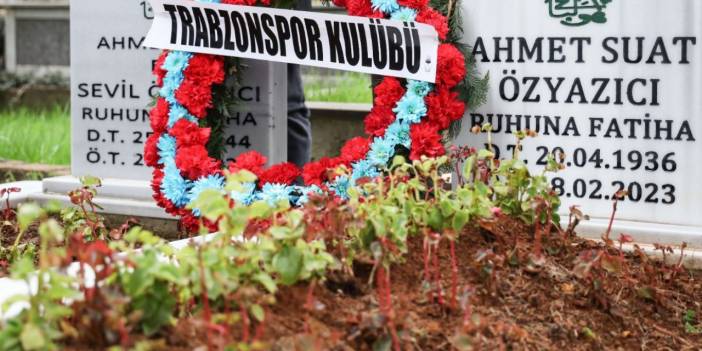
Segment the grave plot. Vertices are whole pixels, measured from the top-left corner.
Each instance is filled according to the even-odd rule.
[[[381,346],[397,349],[418,349],[522,347],[591,349],[601,347],[637,348],[644,341],[674,348],[693,347],[699,343],[700,272],[687,270],[672,248],[660,246],[661,254],[671,257],[666,263],[651,258],[638,247],[630,252],[621,251],[632,237],[606,232],[602,244],[579,238],[574,233],[583,215],[574,209],[569,227],[559,228],[554,217],[560,203],[543,175],[531,177],[518,159],[503,160],[498,168],[489,150],[474,152],[466,149],[437,160],[431,159],[411,164],[396,160],[388,177],[372,180],[349,192],[350,200],[342,204],[330,196],[312,195],[305,206],[290,210],[287,200],[272,205],[264,201],[231,207],[218,191],[204,192],[196,202],[204,219],[218,220],[218,233],[207,242],[191,240],[169,244],[138,227],[107,231],[90,207],[91,186],[72,194],[79,206],[60,214],[28,204],[3,213],[3,219],[17,226],[4,227],[5,237],[12,238],[13,227],[23,233],[17,253],[10,251],[2,261],[11,265],[11,280],[0,279],[5,294],[35,291],[23,311],[17,301],[7,304],[0,341],[27,349],[52,345],[67,349],[101,348],[114,345],[172,349],[244,347],[266,349],[372,349]],[[447,190],[438,169],[464,161],[456,190]],[[256,176],[243,170],[229,177],[227,186],[236,190]],[[37,334],[36,344],[26,339],[28,330]],[[37,286],[37,275],[47,277],[44,283]],[[552,172],[560,168],[555,160],[551,160]],[[405,182],[411,173],[415,181]]]
[[[343,4],[352,15],[390,18],[431,24],[442,44],[437,49],[435,82],[386,77],[375,89],[375,107],[366,120],[366,135],[348,141],[337,156],[319,160],[297,170],[287,164],[268,166],[264,154],[252,152],[216,158],[207,152],[195,162],[181,162],[194,155],[183,150],[207,140],[225,140],[226,133],[215,136],[213,122],[201,114],[193,94],[178,95],[183,86],[207,90],[199,96],[215,94],[219,75],[206,75],[227,66],[211,56],[162,54],[153,65],[168,112],[159,111],[159,99],[151,109],[151,147],[144,148],[144,162],[155,169],[152,185],[160,205],[184,219],[195,239],[169,243],[131,224],[107,229],[99,213],[99,191],[138,191],[141,182],[112,181],[113,189],[98,187],[98,179],[84,176],[79,190],[69,193],[70,209],[27,204],[2,211],[3,249],[0,264],[6,277],[0,283],[18,290],[19,295],[4,302],[0,343],[4,349],[101,349],[111,347],[157,349],[265,349],[456,350],[508,348],[545,349],[590,349],[662,347],[693,350],[702,342],[701,273],[684,267],[695,259],[686,246],[655,245],[663,260],[654,259],[649,250],[632,245],[634,237],[617,229],[632,200],[630,189],[604,189],[597,215],[607,219],[599,242],[580,238],[575,233],[590,219],[584,210],[570,204],[555,182],[568,168],[567,161],[581,163],[581,157],[547,152],[539,165],[528,151],[542,140],[533,129],[519,127],[507,141],[499,125],[485,120],[467,128],[476,147],[446,147],[442,142],[452,122],[462,117],[465,102],[477,109],[482,83],[468,54],[459,50],[458,19],[471,20],[470,5],[383,1],[356,4],[349,0]],[[604,2],[589,2],[581,24],[603,24]],[[153,4],[186,6],[197,24],[196,2],[171,1]],[[258,100],[257,88],[238,89],[240,99]],[[247,119],[235,110],[229,116],[239,129]],[[248,9],[222,5],[226,15]],[[579,11],[560,1],[554,10]],[[0,198],[16,195],[16,188],[2,190]],[[368,21],[390,32],[391,23]],[[174,72],[184,75],[169,87]],[[171,117],[180,104],[186,112]],[[207,85],[187,81],[209,78]]]

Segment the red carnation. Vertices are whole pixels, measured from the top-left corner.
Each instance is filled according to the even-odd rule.
[[[267,158],[256,151],[249,151],[241,154],[236,157],[235,161],[230,163],[228,167],[230,172],[234,173],[240,170],[246,170],[254,174],[258,177],[260,177],[263,170],[263,166],[267,163]]]
[[[302,172],[303,180],[306,185],[316,185],[321,187],[328,179],[327,174],[344,161],[340,158],[332,158],[324,157],[317,161],[307,163],[303,168]]]
[[[346,6],[346,0],[332,0],[333,4],[338,7],[345,8]]]
[[[220,167],[220,162],[214,159],[209,157],[206,148],[202,145],[193,145],[181,148],[178,148],[175,159],[176,165],[188,179],[194,180],[217,172]]]
[[[405,94],[405,90],[400,83],[398,79],[391,77],[385,77],[374,89],[374,106],[378,106],[390,108],[392,109],[400,99]]]
[[[376,10],[377,11],[372,11],[374,12],[366,17],[370,18],[374,18],[383,19],[386,17],[384,13],[382,11]]]
[[[176,139],[178,148],[195,145],[206,145],[210,136],[210,128],[201,128],[196,124],[185,119],[179,119],[170,131],[170,134]]]
[[[215,232],[219,229],[218,226],[219,220],[214,222],[202,217],[198,217],[194,215],[191,211],[187,210],[182,210],[180,213],[180,223],[181,228],[190,233],[198,233],[201,227],[205,227],[211,233]]]
[[[157,86],[161,87],[163,84],[163,80],[165,76],[168,72],[162,68],[162,67],[169,52],[170,51],[164,50],[163,50],[155,62],[154,65],[153,70],[153,74],[157,77],[156,82]]]
[[[195,54],[189,61],[188,65],[184,72],[184,75],[189,78],[199,82],[199,84],[209,85],[214,84],[221,84],[224,80],[225,73],[224,70],[224,62],[222,57],[204,54]]]
[[[158,150],[157,144],[160,137],[161,137],[161,133],[156,132],[150,135],[147,139],[145,143],[144,150],[144,161],[147,166],[152,167],[161,167],[163,166],[158,164],[159,159]]]
[[[151,109],[150,114],[150,123],[151,127],[154,132],[164,132],[166,128],[168,119],[169,111],[169,105],[167,101],[162,98],[158,98],[156,105]]]
[[[377,106],[377,105],[372,108],[371,112],[367,115],[364,121],[365,133],[370,136],[381,136],[385,134],[385,131],[388,126],[395,121],[395,116],[391,109],[392,108]]]
[[[412,125],[410,129],[410,135],[412,146],[410,156],[410,160],[417,160],[421,158],[421,156],[434,157],[440,156],[445,154],[445,150],[443,145],[441,142],[441,138],[436,127],[424,121],[420,123]]]
[[[447,18],[439,12],[428,7],[421,10],[417,16],[415,21],[422,23],[430,25],[434,27],[438,34],[439,40],[445,40],[449,30]]]
[[[349,164],[364,158],[366,155],[370,147],[370,141],[368,138],[360,137],[354,137],[356,138],[349,139],[341,149],[341,158],[345,163]]]
[[[371,0],[351,0],[346,3],[346,6],[348,14],[354,16],[358,16],[369,17],[373,12],[371,5]]]
[[[180,220],[180,224],[182,228],[187,232],[192,233],[197,233],[199,230],[200,222],[199,218],[195,216],[191,213],[182,213]]]
[[[428,4],[428,0],[398,0],[398,4],[402,6],[409,7],[415,9],[420,10],[424,9],[427,5]]]
[[[329,159],[327,158],[323,158],[318,161],[310,162],[304,165],[302,173],[304,183],[307,185],[314,185],[321,186],[326,179],[326,175],[327,167],[324,161]]]
[[[436,81],[437,85],[444,86],[448,88],[452,88],[462,81],[466,75],[465,60],[463,55],[455,46],[448,44],[441,44],[438,49],[437,72]]]
[[[160,188],[162,180],[163,180],[164,174],[162,169],[154,169],[152,173],[152,176],[151,187],[154,192],[160,194],[161,190]]]
[[[193,214],[192,211],[182,208],[178,210],[176,216],[180,217],[180,228],[190,233],[198,233],[201,228],[205,226],[210,233],[215,232],[219,229],[218,226],[219,220],[213,222],[203,217],[198,217]]]
[[[174,216],[178,216],[180,213],[179,208],[174,205],[171,201],[166,198],[160,193],[156,193],[153,197],[158,205],[163,208],[164,208],[165,212]]]
[[[193,115],[199,118],[205,118],[207,109],[212,106],[211,86],[201,84],[196,80],[186,77],[181,85],[176,91],[176,99]]]
[[[255,5],[256,1],[257,0],[222,0],[221,2],[225,4],[242,5],[252,6]]]
[[[458,99],[458,93],[452,91],[442,86],[428,95],[425,100],[427,108],[428,121],[438,128],[439,130],[443,130],[449,127],[450,123],[461,118],[465,111],[465,103]]]
[[[166,212],[173,215],[179,215],[179,210],[171,201],[164,197],[161,191],[161,185],[164,175],[163,171],[160,169],[154,169],[153,173],[152,171],[153,176],[151,184],[151,187],[154,192],[153,197],[156,202],[160,207],[164,208]]]
[[[295,165],[291,163],[287,162],[285,163],[277,164],[264,171],[259,178],[259,184],[262,185],[268,183],[291,185],[300,174],[300,169]]]

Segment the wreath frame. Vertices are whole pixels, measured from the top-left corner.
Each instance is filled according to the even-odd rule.
[[[382,169],[399,153],[413,160],[444,155],[446,151],[443,141],[450,127],[459,124],[468,102],[480,103],[484,96],[480,88],[486,86],[487,78],[479,79],[465,70],[473,63],[464,52],[468,50],[458,43],[460,23],[455,1],[403,0],[334,0],[334,4],[347,10],[348,15],[419,22],[431,25],[436,29],[440,42],[437,58],[437,76],[434,84],[385,76],[373,89],[373,107],[364,120],[365,136],[354,137],[346,142],[337,157],[325,157],[307,164],[301,169],[288,161],[265,168],[266,158],[254,150],[242,153],[225,167],[208,147],[219,107],[212,102],[218,97],[213,94],[226,78],[224,56],[164,50],[157,60],[153,71],[160,92],[150,113],[150,124],[153,132],[145,144],[144,157],[146,165],[153,168],[152,188],[156,202],[170,214],[179,216],[186,230],[196,230],[199,225],[199,210],[190,204],[206,189],[224,189],[225,169],[231,172],[244,169],[256,175],[257,181],[244,184],[246,188],[228,194],[233,201],[248,204],[261,199],[272,204],[287,198],[294,207],[305,204],[310,193],[330,193],[340,200],[347,199],[347,189],[362,179],[380,176]],[[225,4],[271,6],[270,0],[197,0]],[[301,176],[303,185],[293,184]]]

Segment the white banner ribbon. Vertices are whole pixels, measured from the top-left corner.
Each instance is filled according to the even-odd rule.
[[[203,3],[179,0],[151,0],[154,13],[154,20],[145,41],[147,47],[246,58],[305,65],[434,82],[436,75],[437,50],[439,43],[437,33],[432,26],[419,23],[390,20],[257,7]]]

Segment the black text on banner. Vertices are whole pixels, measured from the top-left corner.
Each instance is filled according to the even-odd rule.
[[[436,74],[436,59],[439,42],[435,29],[426,24],[348,16],[256,7],[200,3],[178,0],[151,0],[155,15],[152,26],[145,41],[145,45],[156,48],[230,56],[299,64],[434,82]]]

